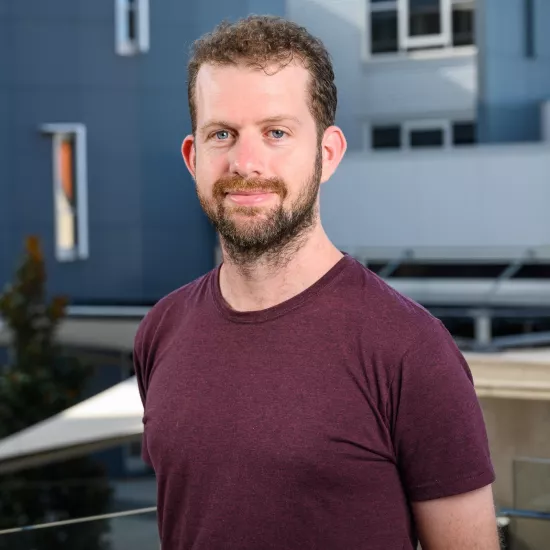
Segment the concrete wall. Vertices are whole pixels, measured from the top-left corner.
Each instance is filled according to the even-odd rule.
[[[351,252],[358,248],[368,246],[407,248],[437,247],[448,249],[454,247],[542,247],[550,245],[550,220],[547,206],[550,202],[548,179],[550,172],[550,147],[539,145],[475,147],[448,151],[382,153],[347,155],[333,178],[321,188],[322,219],[329,235],[337,245]]]
[[[534,10],[534,58],[527,57],[525,47],[526,33],[525,0],[479,0],[478,5],[479,23],[477,41],[479,45],[479,106],[480,140],[486,142],[511,142],[539,140],[541,135],[540,122],[540,105],[546,99],[550,98],[550,36],[547,31],[550,24],[550,3],[546,0],[533,0]]]
[[[550,401],[539,401],[481,398],[481,402],[487,427],[493,461],[497,477],[494,488],[497,507],[510,507],[527,508],[550,513]],[[510,526],[515,540],[512,550],[547,550],[550,537],[550,522],[522,519],[515,519]],[[514,460],[520,458],[543,459],[539,464],[525,465],[522,470],[515,470],[519,473],[514,479]]]
[[[363,135],[365,123],[372,121],[385,123],[395,121],[445,117],[474,118],[477,93],[476,55],[472,52],[461,55],[417,54],[406,59],[397,57],[389,59],[367,58],[366,51],[369,31],[367,23],[367,1],[361,0],[287,0],[287,13],[290,18],[304,25],[324,42],[333,57],[339,94],[338,124],[343,128],[348,140],[349,151],[363,149]]]

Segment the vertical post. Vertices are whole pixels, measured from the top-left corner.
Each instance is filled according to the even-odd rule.
[[[492,338],[492,319],[488,310],[481,310],[476,312],[474,319],[474,336],[477,347],[487,347],[491,344]]]

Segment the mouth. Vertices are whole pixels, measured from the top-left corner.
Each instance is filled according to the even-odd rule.
[[[226,197],[231,201],[241,206],[257,206],[269,201],[278,194],[271,191],[257,190],[250,190],[242,191],[237,191],[226,192]]]

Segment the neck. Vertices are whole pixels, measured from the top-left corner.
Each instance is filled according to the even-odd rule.
[[[315,283],[339,261],[343,255],[331,242],[319,223],[307,236],[299,246],[295,246],[286,254],[282,254],[283,261],[278,261],[274,258],[265,257],[245,265],[235,263],[225,249],[222,241],[223,262],[220,273],[220,288],[222,295],[230,307],[238,311],[256,311],[275,306],[297,295]]]

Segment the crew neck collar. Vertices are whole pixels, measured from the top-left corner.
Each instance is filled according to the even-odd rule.
[[[210,279],[210,287],[212,296],[217,309],[226,318],[234,322],[243,323],[259,323],[268,321],[281,316],[297,308],[317,295],[337,278],[346,268],[352,264],[354,258],[343,252],[344,256],[318,280],[300,293],[276,305],[266,309],[253,311],[237,311],[230,307],[221,294],[219,280],[222,264],[212,271]]]

